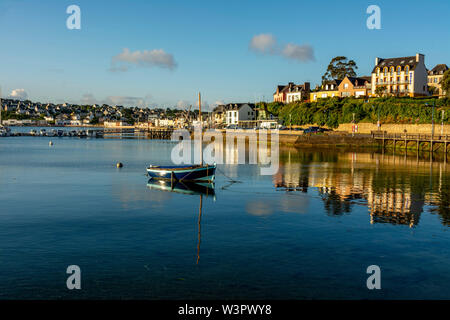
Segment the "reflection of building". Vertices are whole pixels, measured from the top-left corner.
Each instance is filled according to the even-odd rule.
[[[371,218],[371,223],[384,223],[408,225],[412,227],[418,223],[423,209],[423,200],[418,200],[411,194],[410,190],[403,190],[403,191],[393,188],[390,190],[385,190],[381,192],[373,192],[368,194],[368,202]]]
[[[410,165],[417,166],[417,162],[412,163],[402,160],[405,168],[399,167],[399,157],[386,156],[379,154],[363,154],[349,153],[341,154],[327,161],[327,157],[309,157],[302,151],[301,158],[291,162],[291,152],[287,161],[282,162],[278,172],[273,178],[274,187],[287,191],[317,192],[323,202],[325,211],[329,214],[336,215],[351,211],[352,206],[362,204],[368,206],[372,223],[387,223],[414,226],[418,224],[426,199],[423,189],[422,181],[412,181],[410,174]]]

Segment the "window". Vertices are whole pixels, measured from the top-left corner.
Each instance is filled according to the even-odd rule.
[[[388,70],[388,69],[386,66],[384,69],[384,75],[386,78]]]
[[[401,71],[401,67],[399,65],[397,68],[397,75],[400,75]]]
[[[348,83],[345,83],[344,85],[344,89],[348,89]]]
[[[408,73],[409,71],[409,66],[406,66],[405,69],[405,73]]]

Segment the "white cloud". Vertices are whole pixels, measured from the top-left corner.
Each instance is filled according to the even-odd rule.
[[[276,39],[273,35],[269,34],[260,34],[254,36],[250,41],[249,48],[253,51],[260,53],[274,55],[278,55],[283,57],[287,59],[294,60],[301,62],[307,62],[315,60],[314,55],[314,50],[311,46],[306,44],[300,45],[292,43],[289,43],[285,45],[278,45]]]
[[[250,49],[257,52],[264,53],[273,53],[275,49],[276,41],[275,37],[273,35],[269,34],[258,34],[260,35],[255,35],[251,40],[249,46]]]
[[[288,43],[284,48],[282,52],[282,54],[284,57],[302,62],[314,61],[315,60],[314,55],[314,51],[312,47],[306,44],[302,45],[297,45],[292,43]]]
[[[24,89],[13,89],[8,97],[10,99],[23,100],[27,100],[28,96],[28,95]]]
[[[131,66],[142,67],[157,67],[166,68],[172,70],[176,68],[177,64],[172,54],[166,53],[163,49],[159,49],[139,51],[139,50],[132,52],[128,48],[124,48],[122,52],[112,58],[110,71],[127,71]]]

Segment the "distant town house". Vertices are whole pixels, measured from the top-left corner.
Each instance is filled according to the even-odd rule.
[[[428,95],[427,80],[427,70],[425,66],[424,55],[417,53],[416,56],[393,58],[375,58],[375,65],[372,72],[372,95],[374,95],[378,87],[382,86],[385,90],[384,94],[388,95],[405,96],[415,97]]]
[[[226,123],[226,113],[227,115],[226,106],[224,105],[217,105],[213,110],[212,116],[213,122],[216,125],[220,125]]]
[[[298,101],[308,100],[309,99],[310,87],[310,83],[308,82],[303,83],[305,84],[291,86],[289,87],[287,92],[286,93],[286,103],[290,103]]]
[[[327,98],[338,97],[340,96],[339,87],[341,80],[340,80],[334,79],[336,80],[328,80],[323,82],[321,87],[316,89],[315,91],[310,93],[310,101],[316,101],[319,99]]]
[[[436,88],[436,90],[435,94],[439,96],[440,97],[444,97],[445,93],[442,89],[442,83],[441,83],[444,73],[450,68],[445,64],[437,64],[432,70],[428,71],[428,87],[431,88],[431,87]]]
[[[350,97],[352,96],[357,98],[359,97],[363,97],[371,95],[371,77],[347,77],[342,80],[338,86],[339,96],[342,97]]]
[[[255,105],[248,103],[233,103],[226,105],[226,125],[233,125],[231,124],[238,125],[242,121],[252,121],[256,119]]]
[[[306,82],[302,85],[297,85],[290,81],[287,85],[277,85],[276,91],[273,95],[273,101],[275,102],[288,103],[298,101],[300,101],[304,99],[308,99],[310,90],[310,83]]]

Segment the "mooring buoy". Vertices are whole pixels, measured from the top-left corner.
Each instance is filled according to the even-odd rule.
[[[53,142],[51,140],[49,143],[49,146],[53,146]]]
[[[123,167],[123,163],[119,162],[116,164],[117,169],[118,168],[122,168]]]

